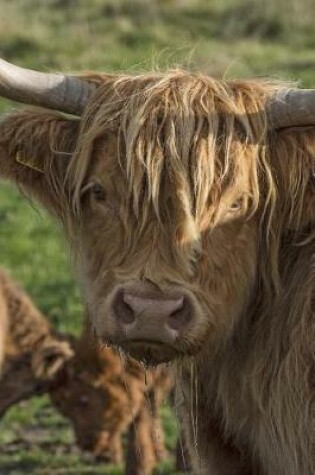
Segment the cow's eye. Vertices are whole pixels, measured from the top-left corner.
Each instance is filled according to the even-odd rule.
[[[105,201],[106,199],[106,193],[104,188],[99,183],[95,183],[91,188],[91,192],[94,198],[98,201]]]
[[[79,398],[78,402],[80,406],[85,407],[89,404],[89,400],[88,396],[84,395],[83,395]]]
[[[240,210],[241,206],[241,200],[236,200],[238,201],[233,202],[230,207],[230,211],[232,211],[232,212]]]

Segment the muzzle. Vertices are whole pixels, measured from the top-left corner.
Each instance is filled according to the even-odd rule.
[[[150,364],[154,364],[169,361],[178,355],[178,345],[189,333],[196,323],[197,317],[196,306],[192,295],[188,291],[177,288],[167,292],[163,292],[155,287],[138,281],[131,286],[119,286],[114,289],[110,303],[109,312],[113,319],[117,330],[115,342],[133,357]]]

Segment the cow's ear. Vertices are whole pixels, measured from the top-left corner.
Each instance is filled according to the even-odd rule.
[[[80,124],[79,120],[66,117],[64,115],[48,111],[31,109],[5,116],[0,122],[0,176],[13,181],[29,195],[39,201],[56,214],[62,212],[61,208],[64,204],[59,193],[63,190],[67,168],[76,145]]]
[[[58,374],[65,369],[67,364],[74,356],[74,351],[72,347],[71,342],[66,340],[62,341],[56,340],[52,340],[43,344],[41,348],[33,354],[31,365],[32,363],[32,369],[35,376],[38,380],[46,381],[47,382],[57,378]]]

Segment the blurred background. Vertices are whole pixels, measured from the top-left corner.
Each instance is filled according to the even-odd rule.
[[[302,87],[315,87],[315,35],[314,30],[315,0],[45,0],[0,0],[0,57],[23,66],[47,71],[56,70],[70,71],[93,70],[114,72],[172,68],[178,66],[202,71],[220,78],[269,77],[299,82]],[[82,310],[78,289],[73,280],[67,249],[57,228],[43,211],[30,205],[9,185],[0,183],[0,246],[1,264],[24,285],[39,306],[59,329],[79,334],[82,324]],[[78,452],[74,446],[72,432],[68,424],[50,406],[46,398],[42,397],[14,407],[0,424],[0,475],[29,473],[52,474],[63,473],[88,474],[107,473],[113,475],[122,473],[119,468],[106,467],[100,462],[92,463],[89,457]],[[167,406],[163,411],[168,449],[173,450],[176,438],[176,423]],[[17,106],[1,99],[0,112],[4,113]],[[174,474],[171,462],[157,473]]]

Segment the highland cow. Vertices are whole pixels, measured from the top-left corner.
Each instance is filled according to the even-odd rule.
[[[0,175],[15,182],[27,193],[42,203],[61,221],[77,255],[76,266],[96,335],[103,341],[119,346],[133,356],[150,364],[174,360],[178,383],[178,403],[196,473],[223,475],[312,475],[315,471],[314,430],[314,264],[315,210],[314,166],[315,160],[315,90],[296,90],[262,81],[229,82],[216,80],[201,74],[178,71],[137,75],[104,75],[68,76],[39,73],[21,69],[2,61],[0,65],[0,94],[14,100],[66,112],[72,116],[46,110],[28,110],[5,116],[0,126]]]

